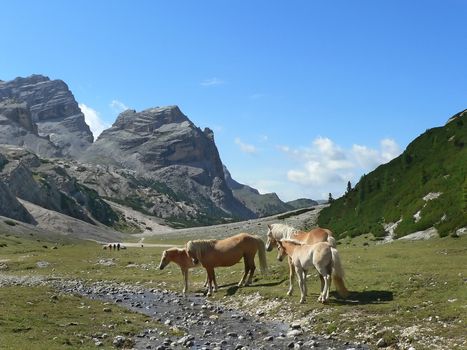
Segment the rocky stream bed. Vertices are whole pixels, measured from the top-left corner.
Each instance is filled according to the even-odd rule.
[[[0,275],[0,286],[9,284],[24,285],[50,285],[62,293],[73,294],[118,305],[149,316],[165,325],[164,329],[143,329],[133,337],[118,336],[113,339],[114,348],[153,349],[288,349],[369,349],[365,345],[344,343],[332,337],[322,338],[309,333],[298,322],[286,323],[261,319],[261,310],[256,313],[258,318],[215,301],[211,301],[202,294],[193,294],[186,297],[171,291],[159,289],[146,289],[140,286],[102,282],[86,283],[82,281],[47,278]],[[101,338],[97,335],[94,339],[97,348],[102,345]]]

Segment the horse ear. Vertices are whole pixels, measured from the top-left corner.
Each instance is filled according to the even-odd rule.
[[[268,224],[267,226],[270,231],[272,227],[271,224]]]

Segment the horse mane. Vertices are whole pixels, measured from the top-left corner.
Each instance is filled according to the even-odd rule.
[[[209,240],[196,240],[188,241],[186,244],[186,250],[192,252],[198,259],[207,251],[212,249],[217,240],[213,239]]]
[[[295,239],[287,238],[283,238],[285,239],[281,239],[280,242],[286,242],[291,243],[297,245],[304,245],[307,244],[301,241],[299,241]]]
[[[271,228],[271,232],[273,236],[276,240],[279,240],[285,238],[292,238],[295,233],[299,231],[295,228],[291,226],[284,224],[280,223],[270,224]]]

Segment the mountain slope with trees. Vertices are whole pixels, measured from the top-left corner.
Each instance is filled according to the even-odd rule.
[[[331,228],[339,238],[347,236],[352,237],[371,232],[377,237],[382,237],[386,234],[385,226],[390,223],[397,223],[394,232],[396,238],[415,232],[435,227],[441,236],[455,233],[457,229],[467,226],[467,182],[466,178],[467,168],[467,109],[450,118],[445,126],[430,129],[415,139],[400,156],[387,163],[380,166],[372,172],[362,177],[355,187],[340,198],[333,201],[330,206],[322,211],[318,222],[320,226]]]

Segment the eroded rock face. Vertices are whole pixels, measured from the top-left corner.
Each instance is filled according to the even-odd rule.
[[[4,216],[24,222],[32,224],[36,223],[33,217],[29,213],[11,192],[8,187],[4,182],[0,180],[0,216]]]
[[[212,131],[208,129],[203,131],[194,125],[180,110],[177,106],[153,108],[138,112],[130,110],[121,113],[112,127],[104,131],[95,142],[83,155],[80,160],[96,164],[109,165],[132,170],[139,177],[152,179],[163,183],[180,198],[181,203],[185,197],[189,202],[195,203],[198,211],[220,219],[224,216],[243,218],[251,218],[255,215],[235,198],[226,183],[222,165]]]
[[[113,212],[109,205],[102,200],[95,191],[81,184],[73,177],[68,174],[66,167],[59,161],[41,160],[32,152],[23,148],[3,145],[0,149],[0,180],[5,185],[12,197],[5,197],[3,203],[7,206],[16,206],[16,197],[27,201],[47,209],[53,210],[86,222],[93,224],[97,221],[111,227],[118,219],[117,214]],[[0,214],[6,216],[10,215]]]
[[[93,141],[93,136],[88,125],[85,122],[84,116],[67,85],[62,80],[51,80],[47,77],[40,75],[33,75],[25,78],[17,78],[11,81],[0,82],[0,100],[13,100],[26,105],[21,108],[29,111],[32,122],[36,124],[37,128],[33,126],[28,128],[21,124],[25,130],[34,135],[47,137],[54,146],[59,149],[64,156],[75,158],[88,147]],[[43,156],[50,156],[49,154],[39,153],[37,149],[31,149]]]
[[[38,154],[44,157],[58,157],[62,155],[60,149],[50,141],[48,137],[43,137],[39,136],[38,131],[37,124],[33,122],[29,107],[27,106],[26,102],[18,102],[12,99],[7,99],[0,101],[0,144],[8,144],[25,147]]]

